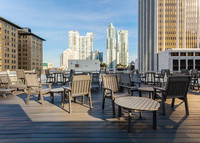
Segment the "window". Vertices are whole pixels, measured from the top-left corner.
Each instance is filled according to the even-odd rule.
[[[182,69],[186,69],[186,60],[180,60],[180,67],[181,71]]]
[[[186,53],[185,52],[181,52],[180,55],[181,56],[186,56]]]
[[[178,65],[178,60],[173,60],[173,71],[178,71],[179,63]]]
[[[200,56],[200,52],[197,52],[196,51],[195,56]]]
[[[193,52],[188,52],[188,56],[193,56]]]
[[[178,52],[175,52],[171,53],[171,56],[179,56],[179,53]]]
[[[195,69],[200,70],[200,60],[195,60]]]

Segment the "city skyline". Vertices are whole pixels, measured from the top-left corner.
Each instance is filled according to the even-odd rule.
[[[44,44],[44,62],[54,63],[58,68],[60,61],[60,54],[68,48],[68,40],[67,35],[69,30],[75,30],[80,32],[80,35],[84,35],[88,32],[94,32],[94,51],[98,49],[104,53],[104,63],[106,60],[106,29],[109,23],[111,22],[117,27],[116,30],[125,29],[129,31],[129,44],[130,60],[133,60],[137,55],[137,36],[138,6],[138,0],[131,1],[133,0],[120,1],[122,0],[105,0],[95,1],[89,0],[85,1],[81,0],[72,1],[70,0],[66,1],[62,0],[58,1],[54,0],[43,1],[33,0],[28,1],[22,0],[19,2],[15,0],[8,0],[6,1],[1,1],[0,10],[1,16],[23,27],[26,26],[30,27],[38,35],[42,35],[40,36],[47,40]]]

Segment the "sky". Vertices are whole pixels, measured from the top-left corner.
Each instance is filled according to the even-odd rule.
[[[106,62],[106,48],[107,28],[112,21],[116,31],[117,30],[128,30],[129,38],[129,61],[135,60],[137,56],[137,46],[138,42],[137,38],[138,24],[138,0],[0,0],[0,16],[22,27],[30,27],[33,33],[47,40],[43,42],[43,62],[53,63],[56,67],[60,67],[60,56],[62,52],[68,48],[68,32],[71,30],[79,31],[79,35],[86,35],[87,32],[94,32],[93,51],[98,50],[104,53],[104,62]]]

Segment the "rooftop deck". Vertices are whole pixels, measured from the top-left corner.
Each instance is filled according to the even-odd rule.
[[[28,107],[25,102],[27,95],[19,91],[17,96],[8,95],[6,99],[0,97],[0,143],[21,142],[19,143],[41,142],[85,142],[150,142],[200,142],[200,93],[195,91],[190,92],[188,95],[190,115],[186,117],[184,105],[181,100],[176,100],[174,110],[170,108],[171,100],[167,100],[166,108],[167,114],[166,116],[162,116],[161,107],[157,114],[157,130],[152,129],[152,112],[143,112],[143,116],[141,120],[139,117],[139,113],[134,113],[132,119],[132,133],[127,133],[127,117],[126,113],[120,120],[112,115],[111,101],[106,99],[104,113],[101,108],[102,104],[102,92],[101,90],[97,93],[93,92],[92,94],[93,108],[91,112],[89,109],[88,104],[84,105],[84,106],[78,103],[72,103],[73,114],[68,114],[68,105],[66,102],[64,110],[61,106],[61,97],[59,94],[55,95],[55,104],[51,104],[49,95],[44,95],[45,105],[43,106],[37,100],[37,96],[32,95]]]

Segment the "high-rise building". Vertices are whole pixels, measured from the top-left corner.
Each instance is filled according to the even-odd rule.
[[[68,48],[76,52],[76,55],[75,55],[78,60],[79,56],[79,32],[77,31],[69,31],[68,34]]]
[[[21,29],[21,27],[1,17],[0,18],[0,71],[10,70],[14,70],[18,69],[18,29]]]
[[[126,30],[119,30],[121,31],[117,31],[117,59],[116,57],[117,61],[117,64],[125,65],[128,66],[129,50],[128,47],[128,31]]]
[[[18,57],[18,68],[21,69],[31,70],[36,69],[42,69],[43,57],[43,41],[45,41],[46,40],[42,38],[35,34],[30,31],[32,30],[28,28],[24,28],[21,30],[19,30],[19,34]]]
[[[111,22],[107,29],[107,62],[108,68],[110,68],[115,69],[116,67],[116,42],[115,33],[115,29],[112,23]]]
[[[158,66],[159,62],[157,53],[170,49],[194,49],[199,48],[200,44],[200,23],[199,19],[200,15],[200,0],[139,0],[139,5],[138,28],[138,66],[140,70],[145,71],[154,71],[158,70]]]
[[[97,50],[93,52],[93,60],[100,60],[98,61],[103,62],[103,52],[100,52]]]
[[[75,59],[75,52],[72,50],[68,48],[68,49],[63,52],[63,54],[61,54],[61,59],[62,57],[61,61],[62,59],[62,65],[60,66],[63,66],[67,68],[68,70],[68,60],[72,60]]]

